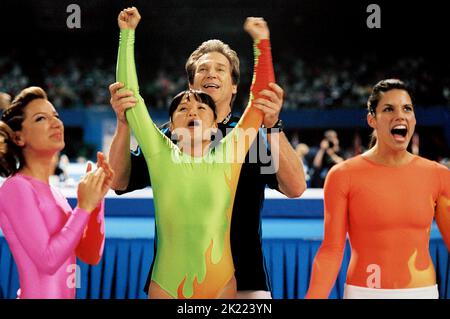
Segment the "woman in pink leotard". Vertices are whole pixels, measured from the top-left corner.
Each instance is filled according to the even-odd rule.
[[[73,211],[64,196],[49,184],[49,178],[54,169],[52,162],[54,155],[64,148],[64,127],[54,107],[47,99],[46,93],[39,87],[29,87],[21,92],[13,101],[10,106],[3,114],[0,123],[0,175],[7,178],[0,189],[0,226],[8,243],[19,272],[20,288],[18,294],[18,298],[75,298],[76,279],[75,281],[76,257],[89,264],[99,263],[103,251],[104,237],[104,220],[102,200],[109,188],[113,174],[102,153],[98,153],[98,167],[94,172],[88,164],[88,171],[78,186],[78,205]]]

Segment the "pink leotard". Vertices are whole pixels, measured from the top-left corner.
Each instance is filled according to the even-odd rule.
[[[87,263],[94,264],[98,263],[102,255],[104,243],[104,220],[103,203],[90,214],[84,210],[79,208],[72,210],[66,199],[58,190],[43,182],[28,176],[17,174],[6,180],[0,189],[0,226],[8,243],[19,272],[20,290],[17,297],[24,298],[63,298],[68,299],[75,298],[76,284],[75,274],[77,257]]]

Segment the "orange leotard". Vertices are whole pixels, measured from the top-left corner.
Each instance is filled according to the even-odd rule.
[[[324,189],[324,240],[315,258],[307,298],[327,298],[333,286],[341,265],[347,234],[349,238],[351,249],[351,258],[347,273],[347,284],[361,287],[390,289],[413,288],[429,286],[436,284],[435,271],[429,252],[430,229],[434,217],[440,230],[447,247],[450,247],[450,170],[440,164],[415,156],[411,162],[401,167],[389,167],[377,164],[362,156],[357,156],[333,167],[327,177]]]

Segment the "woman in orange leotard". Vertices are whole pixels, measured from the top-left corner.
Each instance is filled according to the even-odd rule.
[[[445,167],[437,163],[412,154],[406,150],[413,133],[416,123],[413,104],[409,90],[402,81],[389,79],[376,84],[368,101],[367,123],[373,128],[374,146],[361,155],[345,161],[333,167],[327,177],[324,189],[324,240],[314,260],[310,284],[306,298],[327,298],[339,271],[343,256],[347,233],[351,247],[351,255],[343,298],[438,298],[435,270],[429,252],[430,229],[434,218],[446,244],[450,248],[450,171]]]

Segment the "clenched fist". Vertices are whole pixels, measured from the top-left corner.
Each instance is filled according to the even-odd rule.
[[[248,17],[245,22],[244,25],[244,30],[249,33],[251,37],[255,40],[269,39],[270,35],[269,29],[267,23],[263,18],[257,17]]]
[[[140,21],[141,17],[136,7],[130,7],[132,8],[127,8],[121,11],[118,16],[118,24],[120,29],[128,29],[135,30]]]

